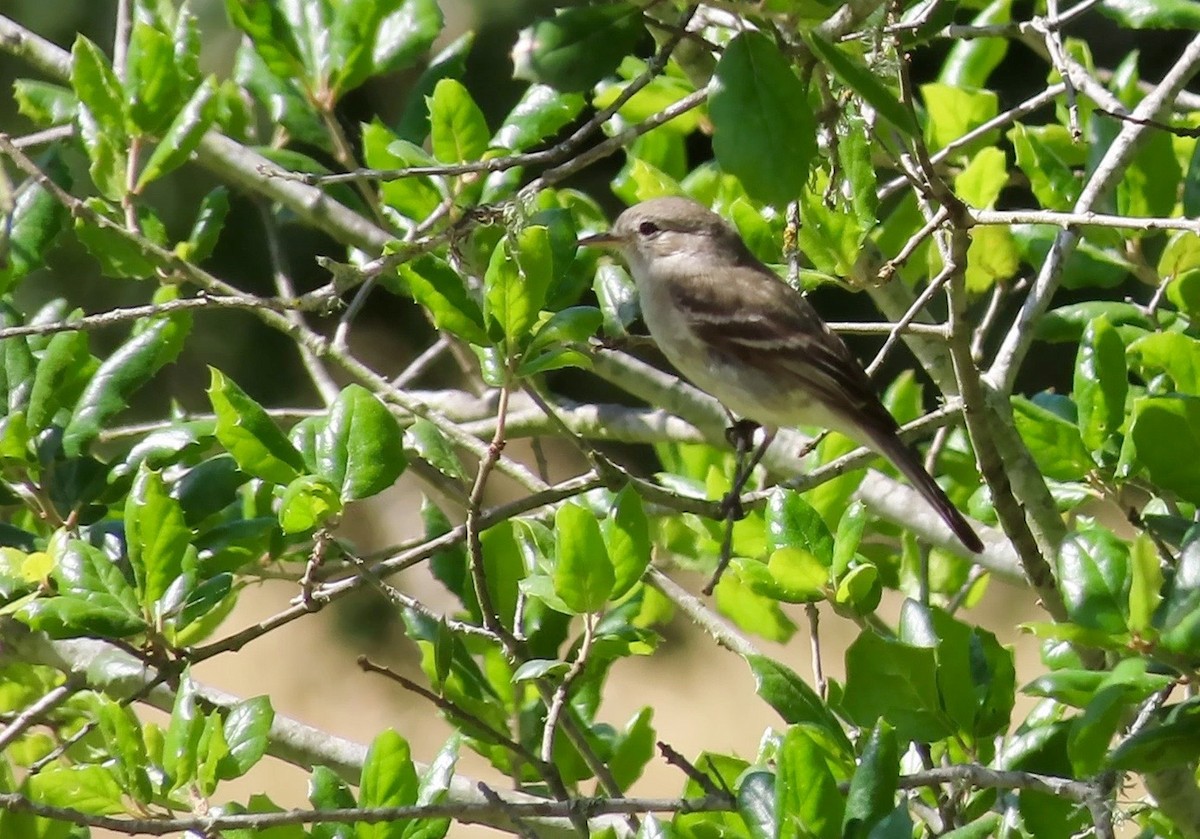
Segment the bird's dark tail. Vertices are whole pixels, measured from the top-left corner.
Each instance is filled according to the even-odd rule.
[[[939,515],[963,545],[972,553],[982,553],[984,545],[971,526],[925,469],[918,455],[894,433],[877,432],[870,435],[874,448],[890,460]]]

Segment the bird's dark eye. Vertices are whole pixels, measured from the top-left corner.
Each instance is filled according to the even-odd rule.
[[[643,236],[648,237],[660,232],[660,228],[654,222],[644,221],[638,225],[638,232]]]

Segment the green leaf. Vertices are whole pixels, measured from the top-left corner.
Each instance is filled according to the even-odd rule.
[[[484,346],[490,343],[484,327],[484,317],[477,302],[469,296],[460,277],[447,263],[433,256],[425,256],[399,266],[398,272],[409,292],[417,302],[428,309],[437,327],[453,333],[469,343]]]
[[[571,608],[580,613],[600,611],[613,593],[615,573],[602,536],[600,526],[594,515],[586,508],[574,503],[567,503],[558,508],[555,515],[556,560],[553,577],[555,593]]]
[[[1078,199],[1082,184],[1069,164],[1059,157],[1051,146],[1042,141],[1042,131],[1017,124],[1007,134],[1015,149],[1017,164],[1029,179],[1031,188],[1043,208],[1064,211],[1072,208]]]
[[[93,815],[112,815],[126,812],[122,791],[113,774],[108,768],[97,765],[67,766],[52,764],[28,778],[29,796],[38,803],[54,807],[68,808],[75,811]]]
[[[89,351],[87,333],[74,331],[64,331],[54,335],[39,359],[29,399],[27,418],[31,428],[41,430],[48,426],[60,410],[72,407],[78,399],[83,389],[96,371],[96,364]]]
[[[267,0],[226,0],[226,10],[232,24],[248,36],[254,49],[270,72],[281,79],[292,80],[312,88],[314,80],[309,77],[308,69],[303,60],[296,34],[286,17],[280,4]]]
[[[846,839],[865,839],[872,835],[872,829],[894,810],[900,768],[898,746],[894,730],[881,719],[876,723],[863,749],[862,757],[850,782],[841,834]]]
[[[267,482],[282,485],[290,483],[304,468],[303,459],[262,407],[219,370],[210,367],[211,381],[208,394],[217,419],[215,434],[219,441],[235,459],[244,472]]]
[[[446,475],[459,480],[465,480],[467,476],[453,446],[436,424],[422,418],[417,420],[404,431],[404,447],[414,450],[419,457]]]
[[[82,35],[77,35],[72,48],[71,84],[80,101],[101,131],[111,137],[114,143],[122,143],[125,137],[124,97],[120,83],[109,61],[96,44]]]
[[[395,731],[389,729],[376,736],[365,757],[361,778],[359,807],[397,807],[417,804],[418,779],[410,754],[409,744]],[[408,824],[407,819],[374,824],[355,824],[356,839],[401,839]]]
[[[912,116],[899,100],[896,94],[879,80],[878,71],[862,64],[861,60],[827,41],[815,32],[806,32],[805,40],[812,50],[839,78],[897,130],[906,135],[913,135],[916,130]]]
[[[185,311],[144,321],[145,327],[119,347],[100,364],[78,400],[63,435],[63,449],[69,456],[77,456],[85,450],[112,417],[128,407],[130,396],[178,356],[191,325],[191,315]]]
[[[863,564],[852,569],[839,580],[834,596],[834,602],[841,606],[849,607],[858,614],[869,614],[877,608],[882,597],[883,588],[878,568],[872,564]]]
[[[268,697],[262,696],[237,702],[229,711],[224,722],[223,736],[229,751],[219,763],[219,776],[223,779],[230,779],[242,776],[262,758],[268,745],[268,737],[274,718],[274,712]]]
[[[1128,387],[1128,376],[1125,363],[1125,348],[1118,333],[1108,320],[1102,316],[1090,322],[1084,333],[1076,359],[1074,378],[1073,396],[1078,408],[1078,425],[1082,442],[1093,451],[1100,451],[1118,430],[1125,418],[1125,404]]]
[[[780,607],[778,600],[770,595],[764,595],[748,582],[744,582],[738,574],[725,574],[717,588],[715,594],[719,611],[730,618],[740,628],[776,642],[785,643],[796,632],[796,626]],[[748,561],[747,565],[752,565],[754,561]]]
[[[455,79],[446,78],[438,82],[429,101],[432,151],[437,160],[447,163],[455,163],[480,159],[489,146],[490,133],[484,115],[465,87]]]
[[[552,136],[575,119],[584,108],[586,101],[581,94],[560,92],[547,85],[533,84],[527,88],[518,102],[505,118],[493,141],[493,145],[514,152],[524,151]]]
[[[1200,647],[1200,539],[1193,535],[1180,552],[1178,566],[1168,585],[1164,598],[1164,604],[1155,614],[1154,624],[1160,631],[1159,643],[1166,649],[1194,660],[1197,651]]]
[[[612,507],[602,526],[603,536],[607,553],[613,567],[614,581],[610,595],[611,599],[619,599],[634,587],[641,579],[651,559],[652,547],[648,519],[639,496],[631,485],[627,485],[615,496]]]
[[[1153,618],[1162,599],[1163,581],[1163,573],[1158,553],[1151,538],[1144,533],[1137,536],[1131,545],[1130,556],[1131,581],[1128,604],[1128,623],[1130,631],[1134,633],[1143,634],[1151,627]]]
[[[832,564],[834,549],[834,539],[818,511],[793,490],[775,489],[769,494],[765,516],[769,543],[772,548],[798,548],[808,552],[827,568]]]
[[[75,217],[75,233],[80,241],[100,264],[102,272],[109,277],[146,278],[154,275],[159,262],[154,254],[150,253],[143,242],[121,227],[103,223],[83,215]],[[114,221],[112,208],[101,199],[93,197],[84,201],[88,208],[109,221]]]
[[[745,658],[755,679],[757,695],[770,705],[788,725],[804,723],[817,725],[838,742],[844,755],[852,755],[854,751],[837,720],[814,690],[787,666],[761,655],[750,655]]]
[[[1177,29],[1200,30],[1200,10],[1192,0],[1102,0],[1098,7],[1103,14],[1132,29]]]
[[[122,638],[140,633],[147,628],[145,621],[139,616],[130,612],[110,598],[102,597],[83,598],[65,595],[56,597],[35,599],[21,606],[15,613],[15,617],[36,631],[44,632],[52,638],[59,639],[81,637]]]
[[[312,771],[308,786],[308,799],[314,808],[326,810],[348,809],[356,806],[355,798],[348,784],[332,770],[324,766],[315,766]],[[312,825],[312,839],[349,839],[353,832],[353,828],[347,825],[326,823]]]
[[[1191,395],[1200,395],[1200,340],[1175,332],[1157,332],[1138,339],[1129,346],[1129,353],[1140,370],[1143,379],[1150,380],[1156,372],[1161,371],[1171,377],[1177,391]]]
[[[737,810],[750,834],[753,839],[775,839],[780,833],[776,810],[776,776],[770,772],[758,770],[746,773],[740,780],[737,790]]]
[[[541,82],[562,91],[583,91],[614,70],[625,56],[632,52],[645,33],[640,9],[632,3],[619,2],[599,6],[593,5],[577,6],[561,10],[553,17],[540,20],[531,27],[522,31],[513,52],[514,77],[532,82]]]
[[[323,478],[311,475],[300,475],[289,483],[284,490],[279,505],[279,518],[280,526],[285,534],[307,533],[327,523],[342,512],[343,505],[336,488]]]
[[[1159,489],[1174,493],[1192,503],[1200,503],[1200,474],[1194,467],[1200,457],[1200,397],[1144,397],[1135,401],[1130,428],[1126,440],[1127,448],[1132,448],[1133,456],[1123,450],[1121,457],[1122,463],[1128,463],[1135,458]]]
[[[134,192],[139,193],[150,183],[159,179],[188,160],[215,119],[217,107],[215,80],[210,76],[196,90],[191,97],[176,114],[166,133],[157,145],[139,176]]]
[[[1119,214],[1134,217],[1153,217],[1173,214],[1182,178],[1182,171],[1173,151],[1172,137],[1167,133],[1154,131],[1140,144],[1134,157],[1122,170],[1122,176],[1116,190],[1116,210]],[[1130,232],[1134,236],[1141,235],[1136,232]]]
[[[395,0],[380,2],[376,0],[346,0],[333,6],[333,20],[328,34],[327,49],[331,71],[328,85],[334,99],[362,84],[374,72],[374,59],[373,52],[380,26],[385,15],[400,3]]]
[[[830,768],[822,744],[806,726],[800,725],[789,728],[777,753],[775,812],[778,820],[781,839],[797,839],[801,837],[817,839],[840,839],[845,806],[837,781]]]
[[[953,43],[946,58],[942,63],[937,81],[945,85],[967,88],[983,88],[994,70],[1001,64],[1008,51],[1009,41],[1003,37],[961,39]],[[1010,23],[1012,0],[993,0],[970,21],[975,26]]]
[[[515,613],[518,595],[518,586],[525,574],[525,565],[516,541],[512,521],[506,521],[484,531],[481,537],[483,552],[485,577],[490,598],[497,617],[507,626],[511,626]]]
[[[627,789],[640,778],[645,767],[655,755],[656,734],[652,724],[653,709],[645,706],[628,723],[620,735],[609,760],[609,768],[620,789]]]
[[[39,125],[45,127],[67,123],[74,119],[79,109],[79,101],[71,89],[58,85],[30,79],[17,79],[13,84],[13,95],[20,113]]]
[[[163,786],[166,791],[178,789],[195,779],[199,761],[198,746],[203,732],[205,716],[197,706],[196,687],[189,674],[185,673],[177,690],[169,724],[165,733],[162,748],[162,764],[167,777]]]
[[[140,19],[134,23],[130,37],[126,62],[126,75],[124,87],[131,121],[142,134],[157,135],[169,124],[179,108],[180,102],[187,94],[187,89],[182,88],[180,76],[176,66],[175,45],[171,36]]]
[[[1128,548],[1110,533],[1095,526],[1088,530],[1070,536],[1062,543],[1057,560],[1056,574],[1066,607],[1073,622],[1086,628],[1095,629],[1115,635],[1127,631],[1124,615],[1129,590]]]
[[[1114,326],[1132,325],[1149,330],[1153,326],[1141,306],[1130,303],[1107,301],[1087,301],[1066,305],[1047,312],[1040,320],[1035,330],[1035,339],[1052,343],[1081,341],[1084,331],[1095,318],[1103,317]]]
[[[853,722],[864,727],[873,727],[880,718],[887,720],[896,730],[898,738],[932,742],[950,735],[953,731],[942,710],[937,677],[936,653],[933,649],[915,646],[879,636],[868,630],[861,633],[848,649],[846,655],[846,683],[843,695],[843,710]],[[887,690],[880,690],[879,685],[887,685]]]
[[[316,440],[316,463],[319,474],[331,482],[344,502],[354,501],[374,495],[393,485],[407,464],[403,449],[401,432],[396,418],[376,397],[360,385],[351,384],[344,389],[330,407],[328,421]]]
[[[1162,722],[1147,726],[1128,737],[1109,755],[1108,766],[1113,769],[1145,773],[1183,767],[1195,762],[1200,752],[1200,705],[1193,699],[1171,708]]]
[[[6,237],[0,237],[6,247],[0,260],[0,294],[7,293],[20,280],[32,272],[46,265],[45,257],[56,238],[67,225],[69,217],[68,209],[41,184],[32,182],[17,191],[10,213],[6,219]],[[71,179],[67,168],[58,151],[50,151],[41,163],[41,169],[55,184],[68,189],[71,185]]]
[[[964,201],[973,207],[982,208],[991,208],[1008,182],[1009,176],[1008,168],[1004,152],[998,148],[990,146],[979,151],[970,162],[954,179],[955,192]]]
[[[1075,423],[1067,420],[1029,400],[1019,397],[1013,397],[1012,404],[1015,425],[1042,473],[1051,479],[1063,481],[1079,480],[1094,468],[1094,464]]]
[[[815,118],[809,105],[807,91],[772,41],[759,32],[749,31],[740,34],[726,46],[710,84],[709,111],[714,127],[713,150],[721,169],[737,177],[753,199],[780,207],[798,198],[803,191],[816,150]]]
[[[191,230],[186,241],[176,246],[177,253],[183,258],[196,263],[202,262],[211,256],[222,231],[230,209],[229,190],[223,186],[218,186],[206,194],[202,200]]]
[[[510,251],[508,239],[497,244],[491,256],[484,280],[485,309],[484,317],[489,326],[489,334],[510,343],[510,351],[514,349],[511,345],[527,338],[528,332],[536,317],[538,309],[528,288],[523,281],[517,260]]]
[[[1063,288],[1068,289],[1095,288],[1113,288],[1128,278],[1134,267],[1125,254],[1117,248],[1092,244],[1085,237],[1067,259],[1061,273]],[[1051,225],[1031,224],[1017,224],[1010,227],[1021,253],[1022,260],[1028,264],[1040,264],[1046,259],[1052,248],[1059,228]],[[1092,301],[1097,305],[1101,305],[1099,301]]]
[[[102,701],[99,708],[98,719],[100,731],[104,739],[106,751],[116,759],[112,768],[123,788],[138,802],[148,805],[153,799],[153,790],[147,770],[149,763],[138,719],[130,709],[114,701]]]
[[[385,17],[379,26],[374,45],[373,54],[374,73],[379,74],[394,72],[408,67],[425,54],[443,29],[444,18],[437,0],[403,0],[399,8]]]
[[[143,468],[135,480],[125,505],[125,531],[129,560],[138,584],[141,601],[147,614],[152,614],[155,606],[183,571],[184,559],[191,540],[191,530],[187,526],[179,502],[170,495],[160,473]]]
[[[767,568],[777,590],[773,595],[784,601],[794,603],[818,602],[824,599],[829,580],[829,566],[822,560],[807,549],[792,547],[783,547],[773,551],[767,562]]]
[[[925,132],[931,151],[939,150],[996,116],[998,109],[998,99],[996,94],[989,90],[972,90],[935,83],[921,85],[920,91],[925,104],[928,118]],[[958,153],[965,156],[970,154],[973,148],[987,144],[988,139],[986,135],[973,144],[960,148]]]

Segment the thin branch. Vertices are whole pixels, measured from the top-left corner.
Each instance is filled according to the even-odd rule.
[[[65,702],[80,689],[81,682],[76,678],[70,676],[64,683],[50,690],[35,702],[16,715],[0,734],[0,753],[12,743],[45,714]]]

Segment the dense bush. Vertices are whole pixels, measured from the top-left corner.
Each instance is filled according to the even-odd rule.
[[[462,81],[474,43],[466,36],[430,55],[445,22],[436,0],[226,0],[241,42],[227,77],[204,76],[195,16],[169,0],[120,0],[111,39],[54,45],[0,14],[0,49],[25,69],[12,94],[30,129],[0,136],[0,294],[0,561],[0,836],[58,838],[102,827],[129,834],[439,837],[458,819],[535,837],[590,831],[651,836],[1110,836],[1123,821],[1149,835],[1200,837],[1200,718],[1189,688],[1200,652],[1200,278],[1199,99],[1184,88],[1200,67],[1200,39],[1157,41],[1155,79],[1143,81],[1137,52],[1105,69],[1092,56],[1105,31],[1200,30],[1200,7],[1185,0],[1095,0],[1012,9],[1010,2],[831,3],[820,0],[574,2],[544,13],[511,46],[520,101],[498,120]],[[906,344],[922,372],[899,372],[880,390],[953,500],[976,520],[986,550],[970,555],[883,462],[818,428],[780,435],[734,521],[721,501],[735,470],[721,407],[665,370],[639,344],[632,282],[620,263],[575,246],[578,235],[607,229],[616,205],[685,193],[732,220],[754,254],[804,290],[843,286],[870,298],[882,317],[839,329],[880,336],[879,363]],[[422,655],[422,684],[364,660],[447,719],[459,732],[430,766],[414,764],[402,732],[382,731],[367,750],[275,715],[268,698],[228,698],[191,679],[190,666],[225,655],[362,588],[382,592]],[[654,653],[660,627],[682,613],[743,659],[779,720],[753,756],[663,754],[680,769],[681,797],[657,802],[625,796],[656,750],[651,707],[619,731],[598,711],[614,661]],[[229,310],[284,337],[309,376],[315,403],[300,410],[249,395],[228,369],[211,369],[206,395],[183,375],[169,405],[165,377],[226,338]],[[997,577],[1026,584],[1044,611],[1040,676],[1018,687],[1012,651],[961,615]],[[432,487],[421,534],[385,553],[363,555],[340,531],[362,506],[408,471]],[[269,754],[311,770],[310,811],[281,811],[264,796],[230,803],[220,788]],[[352,339],[367,301],[403,313],[414,334],[433,336],[408,365],[369,362]],[[212,258],[240,207],[261,208],[273,286]],[[295,581],[293,605],[246,629],[225,620],[246,585],[267,575]],[[559,482],[505,450],[516,437],[568,440],[583,471]],[[802,613],[818,654],[811,682],[756,650],[754,639],[789,640]],[[445,615],[388,582],[394,572],[423,563],[459,604]],[[395,115],[349,121],[346,97],[368,83],[405,90]],[[509,790],[483,788],[453,771],[460,747],[476,750],[513,782]],[[288,244],[327,241],[321,285],[296,288]],[[721,557],[732,559],[711,599],[690,594],[670,578],[677,566],[712,573]],[[857,626],[856,640],[836,651],[817,636],[816,604]],[[44,268],[63,250],[95,260],[100,279],[85,283]],[[1048,352],[1074,357],[1074,377],[1054,390],[1019,394],[1023,382],[1048,382]],[[416,390],[433,362],[452,359],[461,371],[453,388]],[[1032,96],[1000,84],[1019,65],[1040,84]],[[845,683],[825,679],[820,655],[845,657]],[[265,352],[249,364],[261,384],[280,362]],[[888,592],[905,597],[896,622],[876,611]],[[143,704],[171,711],[161,726],[134,713]],[[1013,714],[1017,691],[1040,699],[1030,714]],[[191,201],[198,169],[216,186]],[[489,502],[499,482],[514,500]]]

